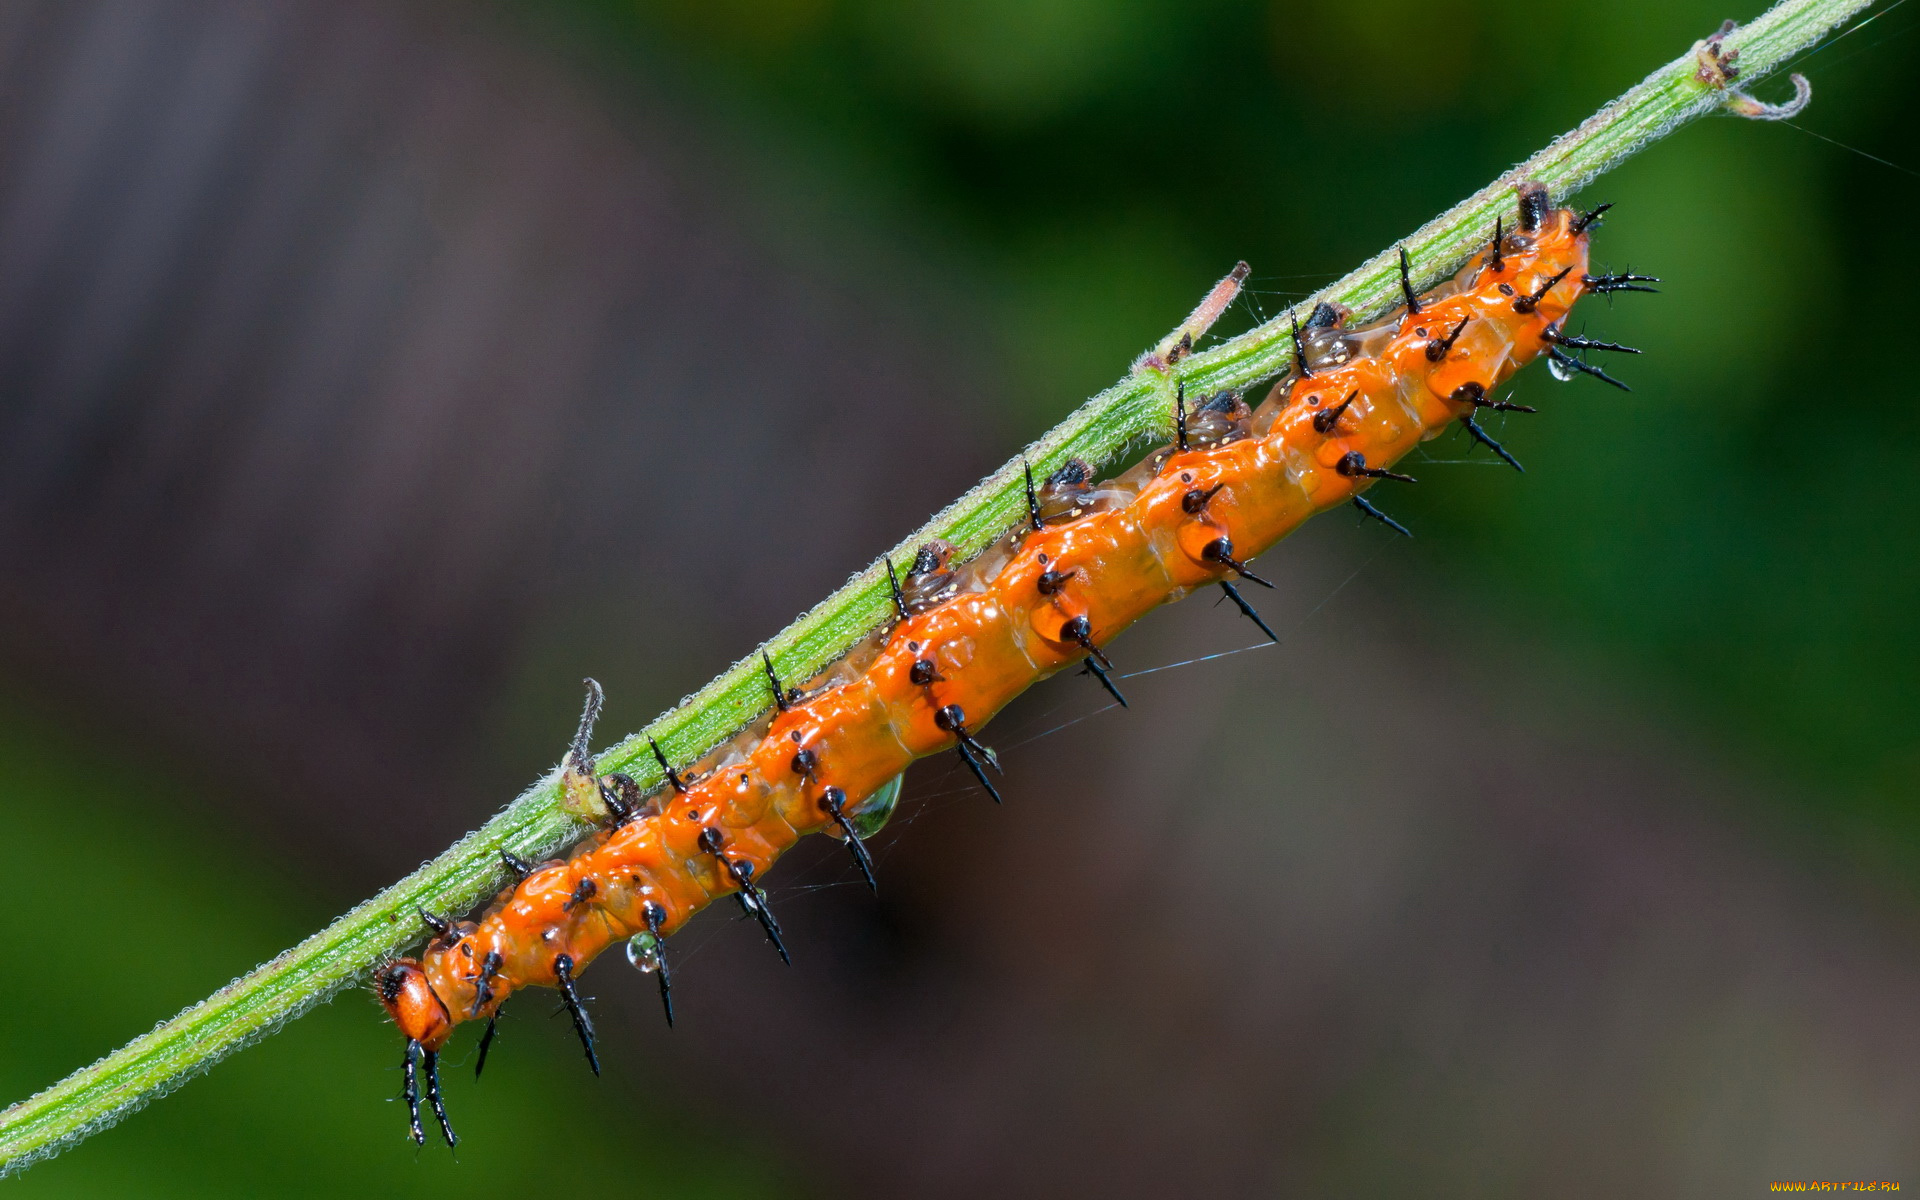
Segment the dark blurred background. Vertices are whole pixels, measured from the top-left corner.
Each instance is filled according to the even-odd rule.
[[[609,687],[608,741],[694,689],[1121,371],[1239,257],[1256,271],[1230,333],[1332,280],[1542,144],[1733,14],[1694,0],[1551,6],[1508,0],[974,0],[8,0],[0,5],[0,843],[9,848],[0,1079],[9,1100],[51,1083],[308,933],[477,824],[560,754],[587,672]],[[1515,391],[1544,412],[1497,423],[1524,477],[1449,436],[1425,450],[1420,487],[1380,495],[1418,540],[1331,515],[1265,559],[1284,645],[1137,678],[1124,714],[1072,677],[1042,685],[992,727],[1011,772],[1001,811],[938,761],[909,775],[907,813],[881,838],[877,905],[830,846],[802,850],[772,878],[797,965],[783,970],[751,928],[716,910],[676,942],[680,1028],[663,1029],[652,984],[612,957],[588,976],[609,1070],[596,1081],[537,999],[514,1012],[477,1087],[466,1037],[450,1053],[458,1156],[403,1141],[395,1035],[357,991],[9,1187],[18,1195],[461,1195],[617,1188],[640,1196],[1753,1195],[1774,1178],[1920,1179],[1920,734],[1915,390],[1901,318],[1917,270],[1916,8],[1900,7],[1804,61],[1816,102],[1794,127],[1711,119],[1650,150],[1586,195],[1618,202],[1596,256],[1664,277],[1663,294],[1585,307],[1590,332],[1642,346],[1629,396],[1530,370]],[[1245,623],[1199,601],[1154,616],[1115,649],[1132,670],[1248,645]]]

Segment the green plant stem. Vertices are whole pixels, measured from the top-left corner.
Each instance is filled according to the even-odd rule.
[[[371,965],[420,938],[417,910],[463,911],[501,885],[499,848],[536,859],[577,839],[583,830],[558,807],[557,769],[448,851],[311,937],[105,1058],[0,1114],[0,1175],[12,1173],[101,1129],[361,978]],[[1675,128],[1720,106],[1728,95],[1697,76],[1696,52],[1689,50],[1528,160],[1404,240],[1417,279],[1437,279],[1485,243],[1497,215],[1512,209],[1514,182],[1535,178],[1563,197]],[[953,542],[963,555],[979,550],[1017,521],[1022,508],[1022,461],[1042,477],[1071,456],[1105,465],[1147,435],[1169,436],[1173,376],[1147,369],[1130,375],[1099,395],[896,547],[896,561],[936,536]],[[694,759],[754,718],[770,702],[757,651],[600,758],[602,771],[621,770],[649,787],[660,780],[645,740],[655,736],[677,762]],[[783,678],[804,679],[882,623],[891,614],[883,564],[877,561],[765,645]],[[1871,0],[1786,0],[1724,40],[1725,49],[1738,49],[1742,84],[1763,77],[1871,4]],[[1181,362],[1173,371],[1193,391],[1248,386],[1286,370],[1293,349],[1284,316]],[[1306,302],[1331,301],[1365,316],[1398,303],[1397,245]]]

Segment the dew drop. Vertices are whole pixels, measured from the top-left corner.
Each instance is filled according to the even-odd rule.
[[[629,937],[626,946],[626,955],[629,962],[636,970],[649,974],[658,970],[660,963],[659,940],[653,933],[644,931]]]

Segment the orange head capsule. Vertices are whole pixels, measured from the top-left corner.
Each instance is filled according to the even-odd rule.
[[[377,995],[393,1020],[407,1038],[430,1050],[438,1050],[451,1034],[454,1025],[445,1006],[430,986],[418,962],[409,958],[390,963],[377,974],[375,981]]]

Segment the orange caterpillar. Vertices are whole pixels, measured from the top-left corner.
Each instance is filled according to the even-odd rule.
[[[1002,707],[1036,681],[1081,661],[1123,705],[1102,645],[1154,607],[1216,584],[1270,637],[1274,636],[1233,582],[1267,585],[1243,565],[1315,513],[1346,501],[1400,529],[1359,495],[1407,452],[1456,423],[1518,467],[1473,421],[1477,408],[1534,411],[1488,399],[1494,387],[1544,351],[1563,378],[1576,369],[1624,387],[1567,350],[1627,348],[1565,335],[1560,326],[1582,293],[1636,290],[1651,277],[1588,275],[1587,229],[1597,215],[1552,208],[1542,186],[1519,189],[1519,220],[1447,282],[1416,295],[1402,253],[1404,307],[1370,326],[1346,328],[1343,314],[1323,304],[1296,333],[1295,366],[1255,411],[1230,392],[1178,410],[1176,440],[1115,479],[1096,484],[1086,464],[1073,461],[1028,495],[1029,519],[962,568],[942,542],[924,547],[894,592],[899,617],[801,689],[786,690],[766,663],[775,710],[683,775],[667,767],[663,789],[649,798],[625,775],[596,776],[587,743],[600,701],[595,684],[562,777],[565,806],[604,825],[562,860],[531,866],[502,853],[517,878],[474,922],[423,915],[435,935],[420,957],[385,964],[374,978],[378,996],[406,1038],[405,1077],[413,1140],[423,1142],[419,1079],[448,1144],[455,1142],[439,1093],[436,1056],[458,1022],[486,1018],[481,1067],[503,1002],[524,986],[558,987],[597,1074],[592,1027],[573,986],[579,970],[622,940],[635,964],[657,973],[669,1023],[673,1016],[663,940],[713,899],[733,893],[785,958],[787,952],[758,881],[801,835],[823,831],[846,841],[870,886],[873,869],[861,842],[891,811],[901,772],[916,758],[953,748],[997,801],[987,770],[999,763],[974,735]]]

